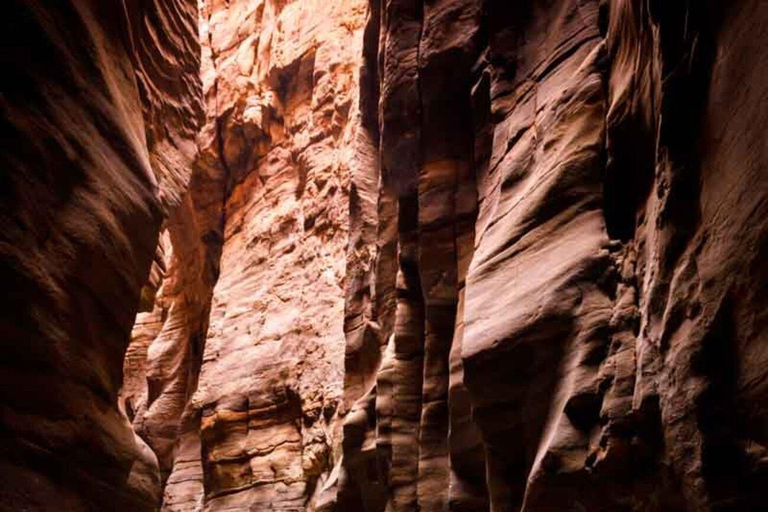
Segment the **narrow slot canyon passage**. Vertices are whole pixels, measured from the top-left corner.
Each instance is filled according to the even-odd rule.
[[[12,0],[2,19],[0,113],[0,341],[0,512],[746,512],[768,510],[768,70],[768,2],[759,0],[193,0]]]

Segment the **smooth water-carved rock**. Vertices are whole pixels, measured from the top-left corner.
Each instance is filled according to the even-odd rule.
[[[0,451],[0,510],[88,511],[99,510],[149,511],[156,509],[161,493],[156,455],[132,430],[117,404],[124,353],[153,257],[163,214],[184,192],[196,150],[195,141],[201,110],[195,2],[125,2],[116,6],[90,1],[41,3],[13,2],[3,19],[2,62],[10,77],[2,85],[2,153],[5,169],[0,175],[2,192],[0,220],[0,274],[7,289],[2,302],[3,363],[0,423],[3,439]]]
[[[0,507],[4,510],[156,510],[186,512],[230,510],[348,512],[742,511],[767,508],[766,365],[767,115],[766,3],[759,0],[680,2],[644,0],[203,0],[126,3],[117,10],[91,2],[42,6],[22,2],[5,18],[3,64],[16,76],[2,96],[3,153],[11,171],[2,175],[2,276],[14,294],[3,302],[4,351]]]
[[[408,349],[398,367],[398,329],[394,330],[395,364],[380,362],[379,376],[353,409],[345,431],[345,461],[350,477],[342,482],[340,510],[716,510],[754,509],[766,504],[756,489],[765,479],[759,376],[760,344],[765,327],[757,301],[765,278],[756,266],[765,232],[760,213],[767,191],[761,167],[767,146],[753,137],[753,127],[765,125],[765,77],[755,73],[766,52],[752,49],[766,10],[757,2],[710,2],[699,7],[641,1],[469,2],[372,3],[369,30],[378,30],[381,37],[365,39],[378,75],[381,174],[379,204],[398,203],[399,232],[378,240],[377,270],[391,260],[384,248],[396,244],[400,269],[394,325],[408,326]],[[738,94],[734,107],[751,104],[751,129],[726,104],[736,75],[752,85]],[[370,272],[371,291],[395,285],[393,273]],[[381,317],[385,304],[373,302],[368,318]],[[742,236],[751,241],[739,250],[729,242]],[[369,360],[383,361],[379,342]],[[724,126],[736,126],[746,135],[741,139]],[[360,477],[361,461],[370,469],[367,477]],[[740,196],[744,210],[730,202]]]

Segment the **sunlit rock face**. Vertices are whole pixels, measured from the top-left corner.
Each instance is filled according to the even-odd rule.
[[[54,2],[18,1],[9,5],[2,22],[2,64],[7,73],[0,94],[1,124],[0,151],[4,167],[0,175],[0,280],[5,288],[0,316],[3,355],[0,400],[0,509],[11,511],[148,511],[157,509],[161,493],[156,455],[132,430],[117,404],[123,357],[155,250],[162,217],[178,203],[189,182],[202,110],[196,4],[184,0],[107,2],[62,0]]]
[[[339,452],[338,409],[342,388],[344,352],[343,319],[343,285],[348,224],[349,169],[358,116],[355,102],[366,6],[361,0],[298,1],[290,2],[215,2],[202,8],[213,70],[215,99],[221,164],[226,172],[221,270],[213,295],[199,384],[192,403],[202,414],[200,430],[205,481],[205,510],[245,509],[255,506],[262,510],[311,510]]]
[[[355,149],[360,122],[358,81],[367,4],[361,0],[294,2],[241,0],[202,2],[199,6],[206,121],[198,137],[199,155],[194,164],[188,194],[166,222],[148,288],[155,291],[144,312],[138,315],[126,364],[122,400],[136,430],[158,457],[164,492],[163,511],[212,510],[314,510],[321,501],[330,472],[341,455],[341,408],[344,372],[344,278],[346,273],[351,170],[358,160]]]

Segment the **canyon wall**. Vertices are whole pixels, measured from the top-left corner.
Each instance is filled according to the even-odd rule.
[[[121,399],[136,431],[158,456],[164,492],[162,510],[314,510],[322,500],[326,481],[341,451],[341,404],[344,372],[344,281],[350,216],[348,203],[351,169],[357,165],[358,79],[367,6],[363,0],[304,1],[216,0],[200,2],[201,72],[207,117],[198,137],[199,154],[192,167],[191,185],[180,207],[170,214],[160,241],[146,310],[138,315],[125,365]]]
[[[344,454],[338,481],[337,510],[395,511],[712,510],[757,510],[766,507],[765,350],[767,147],[764,132],[768,120],[764,2],[659,2],[640,0],[566,0],[515,2],[466,0],[372,1],[365,42],[366,64],[361,75],[361,103],[376,159],[356,188],[367,193],[356,236],[377,250],[365,270],[358,266],[348,299],[346,399],[354,403],[344,425]]]
[[[768,316],[768,173],[768,4],[760,0],[681,2],[650,0],[212,0],[58,2],[48,7],[17,0],[3,22],[3,64],[16,78],[2,89],[2,154],[9,170],[0,175],[0,278],[9,288],[0,306],[4,356],[0,378],[0,510],[213,512],[222,511],[362,512],[745,511],[768,509]]]
[[[196,4],[185,0],[108,2],[63,0],[55,2],[12,1],[2,19],[2,64],[5,75],[0,96],[0,152],[5,167],[0,176],[0,280],[5,287],[0,308],[3,355],[0,372],[0,509],[6,511],[155,511],[161,499],[157,458],[132,429],[117,405],[124,355],[139,304],[150,269],[163,217],[178,205],[190,179],[202,109]]]

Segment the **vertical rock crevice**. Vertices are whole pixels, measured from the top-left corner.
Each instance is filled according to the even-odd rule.
[[[165,262],[169,269],[154,305],[161,306],[177,270],[189,278],[175,287],[184,295],[173,301],[164,320],[164,331],[174,324],[173,311],[188,318],[177,327],[197,326],[191,335],[175,334],[167,342],[162,330],[149,345],[147,364],[166,370],[160,381],[148,373],[148,390],[158,411],[162,442],[147,426],[147,414],[133,424],[161,456],[168,477],[163,510],[215,510],[264,503],[265,509],[314,509],[327,500],[330,470],[340,455],[339,415],[343,370],[343,285],[351,167],[362,166],[351,148],[364,141],[358,134],[361,115],[354,101],[358,97],[357,72],[362,54],[362,34],[365,9],[361,2],[287,2],[242,0],[201,2],[202,72],[207,118],[198,137],[199,155],[195,163],[184,227],[168,223],[173,249]],[[167,374],[170,365],[177,368],[178,378]]]

